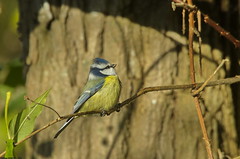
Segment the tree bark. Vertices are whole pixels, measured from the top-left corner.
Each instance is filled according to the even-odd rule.
[[[190,83],[189,67],[187,45],[187,39],[181,33],[181,21],[180,13],[171,11],[170,1],[141,0],[115,1],[92,0],[86,1],[55,1],[45,2],[37,0],[25,2],[20,0],[20,28],[27,67],[27,77],[26,86],[28,96],[33,99],[51,87],[51,91],[47,103],[62,115],[71,114],[75,102],[85,84],[92,59],[96,57],[102,57],[117,65],[117,72],[122,82],[122,92],[120,102],[136,93],[139,89],[149,86],[180,84]],[[93,116],[77,118],[56,140],[52,140],[54,135],[63,122],[57,124],[35,136],[27,143],[26,158],[46,158],[57,159],[61,158],[84,159],[109,158],[122,159],[146,159],[160,158],[167,159],[194,159],[207,157],[203,139],[192,96],[189,90],[169,91],[150,93],[139,98],[128,106],[121,109],[120,113],[114,113],[106,117]],[[238,152],[236,126],[234,115],[234,109],[231,90],[229,86],[218,86],[213,88],[207,88],[202,95],[202,108],[214,155],[216,159],[218,149],[231,156],[236,156]],[[209,44],[219,45],[217,33],[214,37],[207,37],[202,46],[203,60],[203,76],[200,76],[197,68],[197,81],[202,82],[210,75],[221,61],[223,56],[222,51]],[[41,127],[57,117],[53,112],[45,108],[38,121],[37,128]],[[218,79],[226,77],[226,70],[222,68],[214,78]],[[198,52],[196,47],[195,61],[198,61]],[[211,31],[207,28],[203,35],[207,35]]]

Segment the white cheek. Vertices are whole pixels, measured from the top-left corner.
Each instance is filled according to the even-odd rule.
[[[115,69],[113,68],[111,68],[112,72],[112,75],[116,75]]]

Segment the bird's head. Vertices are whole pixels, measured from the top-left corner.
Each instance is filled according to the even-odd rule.
[[[107,60],[99,58],[95,58],[93,61],[93,62],[90,68],[89,79],[92,80],[90,79],[95,79],[104,77],[113,75],[117,75],[114,68],[116,67],[116,64],[112,64],[107,61]]]

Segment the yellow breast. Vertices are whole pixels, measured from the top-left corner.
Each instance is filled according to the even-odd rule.
[[[96,93],[86,101],[80,110],[81,112],[92,111],[103,111],[101,110],[107,111],[116,105],[118,102],[121,90],[121,86],[119,78],[116,76],[107,76],[105,79],[105,81],[103,87]]]

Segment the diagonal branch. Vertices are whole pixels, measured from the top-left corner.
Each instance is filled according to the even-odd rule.
[[[193,96],[195,96],[199,94],[199,93],[203,91],[207,84],[219,70],[223,65],[225,62],[230,61],[226,59],[224,59],[213,73],[213,74],[210,75],[208,79],[204,82],[202,86],[192,93]]]
[[[195,83],[197,84],[174,85],[165,86],[147,87],[142,89],[133,96],[120,103],[115,107],[106,113],[109,115],[114,112],[117,111],[124,106],[129,104],[135,100],[139,97],[145,94],[150,92],[176,90],[180,90],[193,89],[198,88],[204,84],[202,83]],[[89,112],[84,112],[71,114],[63,116],[60,117],[50,122],[41,128],[36,130],[30,134],[20,141],[16,143],[15,142],[15,146],[19,145],[33,136],[37,134],[51,126],[65,119],[76,116],[80,117],[81,116],[95,114],[102,114],[102,111],[93,111]],[[238,83],[240,82],[240,76],[236,76],[236,77],[227,78],[219,80],[208,82],[210,83],[207,83],[206,87],[213,87],[219,85],[224,85]],[[4,157],[2,156],[6,153],[5,151],[0,154],[0,157]]]
[[[223,28],[217,23],[213,20],[206,14],[205,14],[198,9],[197,6],[189,4],[186,3],[181,0],[172,0],[172,5],[175,7],[181,7],[191,12],[195,12],[200,11],[202,16],[203,16],[204,20],[204,22],[213,28],[223,36],[234,44],[236,48],[239,48],[240,46],[240,41],[234,37],[231,33],[227,31]]]
[[[189,29],[188,36],[189,46],[188,44],[190,67],[190,76],[192,84],[196,85],[195,72],[194,60],[193,56],[194,54],[193,47],[193,43],[194,31],[195,27],[194,26],[194,16],[195,12],[190,10],[188,18],[189,22]],[[193,98],[194,100],[197,113],[200,125],[202,132],[205,145],[208,156],[209,159],[213,159],[214,158],[212,152],[211,146],[208,135],[207,131],[203,117],[198,96],[194,96]],[[192,0],[187,0],[187,4],[191,6],[193,6],[193,4]]]

